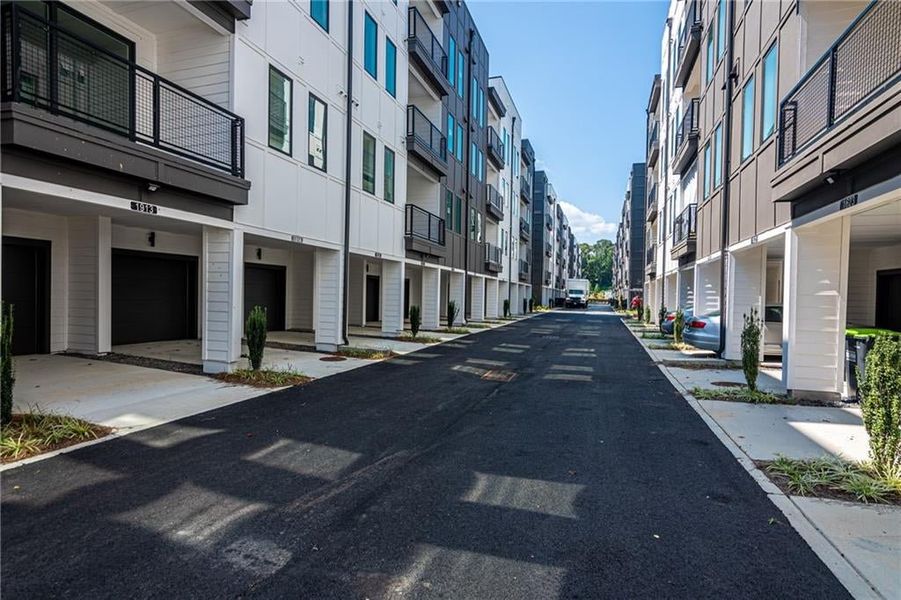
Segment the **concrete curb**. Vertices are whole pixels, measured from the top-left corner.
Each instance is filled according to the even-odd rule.
[[[630,328],[625,327],[645,350],[660,370],[714,434],[758,484],[770,500],[782,513],[806,543],[844,586],[854,598],[885,599],[862,573],[856,568],[828,537],[804,512],[792,498],[784,493],[756,466],[754,462],[703,407],[700,403],[670,372],[662,361],[658,361],[651,351],[646,347]]]

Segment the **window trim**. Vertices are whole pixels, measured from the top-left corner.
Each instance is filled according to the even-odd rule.
[[[726,46],[726,27],[727,13],[726,0],[720,0],[720,4],[717,8],[717,61],[721,60],[725,56]]]
[[[267,82],[267,145],[268,147],[288,156],[293,156],[293,80],[271,63],[269,66],[269,74],[270,78]],[[270,133],[272,114],[271,76],[273,72],[288,82],[288,86],[289,96],[286,103],[288,116],[287,128],[288,146],[288,152],[271,144]]]
[[[327,172],[328,160],[328,151],[327,147],[328,137],[328,104],[322,99],[317,96],[313,93],[309,91],[308,106],[308,165],[322,172]],[[312,114],[312,110],[315,102],[322,104],[324,108],[323,115],[323,165],[321,168],[313,164],[313,157],[310,152],[309,139],[313,132],[310,129],[310,117]]]
[[[778,84],[779,74],[778,61],[779,57],[778,44],[778,38],[773,42],[763,55],[761,62],[761,86],[760,102],[761,108],[760,137],[759,141],[761,144],[766,141],[775,134],[778,110]],[[771,93],[772,103],[772,124],[769,132],[764,132],[765,120],[765,106],[767,93],[766,84],[766,62],[770,55],[775,52],[775,62],[772,66],[774,71],[773,78],[774,88]]]
[[[364,23],[363,50],[364,54],[363,59],[363,70],[377,81],[378,81],[378,22],[372,17],[368,11],[364,11]],[[375,28],[373,31],[373,39],[375,46],[373,49],[373,68],[374,72],[370,72],[367,66],[367,25],[371,22]]]
[[[383,199],[391,204],[395,204],[396,190],[396,153],[385,144],[383,155]],[[391,186],[390,188],[391,196],[390,200],[388,197],[388,193],[389,189],[388,184],[388,156],[391,155]]]
[[[724,149],[723,146],[723,136],[722,131],[723,123],[721,122],[714,128],[714,148],[713,157],[714,167],[712,175],[712,193],[723,184],[723,164],[722,162]]]
[[[361,154],[361,190],[365,193],[375,196],[377,161],[377,140],[375,137],[364,130],[363,132]],[[366,186],[365,170],[366,164],[366,144],[367,138],[371,139],[373,143],[372,164],[372,188],[370,191]]]
[[[756,74],[752,74],[742,87],[742,131],[740,151],[740,163],[753,156],[755,148],[756,134],[755,112],[757,103],[756,90]],[[747,97],[749,87],[751,91],[750,106]],[[745,123],[750,108],[750,124]],[[748,148],[746,154],[746,141],[750,142],[750,148]],[[746,140],[746,133],[748,136],[748,140]]]
[[[330,0],[310,0],[310,16],[325,32],[329,33],[330,15]],[[325,7],[325,23],[321,22],[315,15],[315,11],[312,8],[318,4]]]
[[[397,47],[390,38],[386,36],[385,39],[385,88],[388,94],[396,99],[397,95]],[[388,56],[390,47],[393,51],[393,61],[389,64]],[[388,86],[390,81],[391,87]]]
[[[712,161],[711,140],[708,140],[703,149],[703,156],[704,166],[702,172],[703,179],[702,188],[702,196],[704,201],[708,200],[712,194]]]

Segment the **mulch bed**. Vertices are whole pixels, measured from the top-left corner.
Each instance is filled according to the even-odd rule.
[[[0,458],[0,464],[6,464],[23,460],[35,456],[58,450],[79,444],[93,441],[107,436],[114,432],[114,428],[96,424],[88,423],[94,435],[94,438],[74,439],[64,440],[54,444],[46,445],[41,445],[37,451],[24,453],[14,457],[4,457]],[[17,436],[18,424],[21,424],[23,415],[19,414],[13,414],[11,422],[4,427],[3,436]]]
[[[817,486],[813,494],[801,497],[812,497],[824,499],[840,500],[860,504],[865,504],[857,499],[854,495],[825,486]],[[784,476],[777,474],[768,472],[767,468],[773,461],[767,461],[755,460],[754,463],[784,494],[792,496],[799,496],[799,494],[791,490],[787,485],[788,479]],[[879,504],[882,505],[888,505],[901,506],[901,494],[887,496],[887,502]]]

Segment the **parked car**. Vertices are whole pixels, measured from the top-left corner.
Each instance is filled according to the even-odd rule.
[[[660,324],[660,329],[662,333],[673,336],[674,332],[675,316],[676,314],[674,310],[673,312],[668,312],[665,317],[663,323]],[[691,309],[689,309],[684,311],[684,320],[686,324],[693,313]]]
[[[706,315],[694,316],[690,318],[686,319],[686,324],[682,339],[687,343],[700,349],[713,351],[717,351],[719,347],[720,336],[721,318],[720,311],[715,311]]]
[[[782,356],[782,326],[783,309],[782,305],[767,305],[764,311],[763,335],[764,355],[771,356]]]

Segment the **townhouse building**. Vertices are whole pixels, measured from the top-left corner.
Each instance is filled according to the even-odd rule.
[[[656,260],[679,260],[678,270],[693,265],[693,283],[669,280],[661,261],[646,285],[656,303],[721,314],[723,334],[719,351],[727,358],[738,358],[743,315],[756,308],[767,330],[781,330],[783,383],[794,395],[831,398],[847,395],[845,376],[845,329],[852,325],[901,330],[901,61],[897,32],[901,19],[901,4],[894,2],[739,2],[723,0],[716,2],[673,2],[664,36],[660,82],[658,113],[649,102],[649,122],[656,114],[664,132],[659,139],[658,209],[655,241],[666,246],[656,253]],[[681,183],[689,176],[698,182],[690,187]],[[667,140],[667,129],[676,131],[671,145]]]
[[[532,171],[532,226],[531,233],[532,255],[532,297],[536,305],[553,305],[556,298],[560,296],[559,279],[559,268],[557,258],[558,205],[556,192],[545,170]],[[562,215],[562,208],[558,214]]]
[[[317,350],[333,351],[346,342],[348,327],[370,327],[389,337],[401,334],[411,303],[422,305],[423,328],[437,328],[449,298],[457,299],[463,318],[479,320],[497,313],[503,259],[496,253],[513,238],[513,219],[489,215],[489,177],[518,194],[505,164],[521,164],[516,147],[522,125],[507,91],[510,121],[496,126],[510,135],[510,152],[488,126],[488,53],[465,4],[440,2],[190,2],[118,3],[95,0],[83,2],[13,2],[2,5],[2,163],[3,299],[16,306],[15,354],[67,351],[101,354],[139,344],[193,339],[206,372],[228,371],[239,364],[244,318],[253,305],[266,308],[269,330],[311,331]],[[515,277],[508,257],[507,282]]]
[[[568,272],[569,248],[569,237],[570,231],[568,220],[560,204],[556,202],[555,209],[555,223],[553,237],[554,242],[553,265],[553,284],[555,292],[555,299],[565,297],[566,281]]]
[[[647,199],[645,191],[646,173],[645,163],[633,163],[627,183],[613,254],[613,294],[615,298],[622,298],[628,305],[634,297],[643,295],[645,256],[645,214]]]

